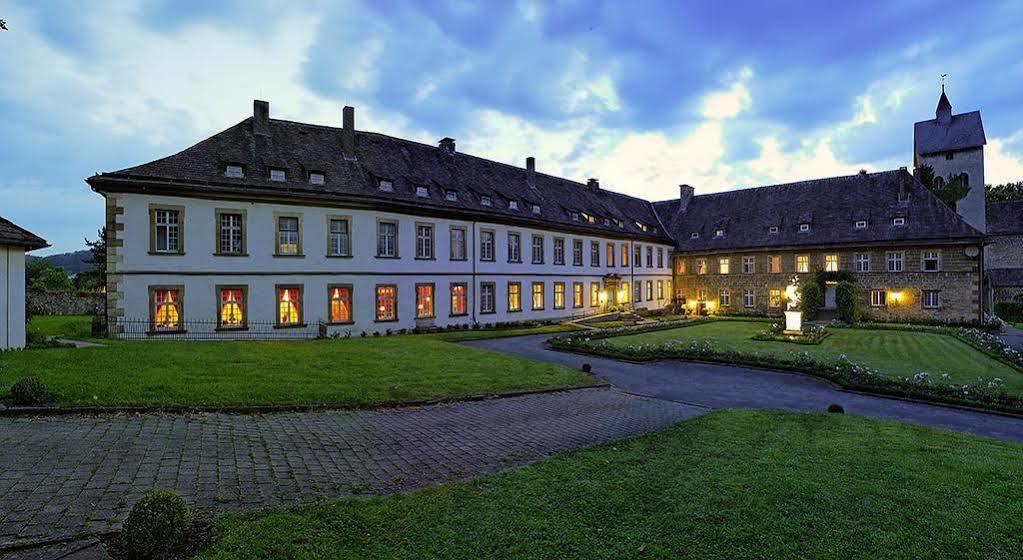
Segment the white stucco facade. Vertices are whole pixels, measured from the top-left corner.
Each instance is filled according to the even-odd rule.
[[[0,344],[0,350],[17,349],[25,347],[25,247],[0,244],[0,296]]]
[[[303,324],[328,322],[328,286],[351,286],[352,323],[328,326],[328,334],[410,329],[418,325],[489,324],[531,320],[551,320],[596,313],[604,308],[591,302],[592,283],[597,283],[606,298],[605,277],[614,273],[627,283],[630,307],[656,309],[671,303],[671,246],[559,231],[340,207],[302,206],[132,194],[108,194],[108,203],[123,209],[114,216],[117,243],[111,248],[118,315],[131,322],[152,320],[151,288],[171,286],[180,289],[182,321],[217,321],[219,287],[237,286],[246,288],[246,321],[272,323],[277,317],[277,286],[301,287]],[[181,254],[160,254],[152,251],[152,207],[177,207],[182,217]],[[217,211],[244,214],[244,255],[238,256],[217,255]],[[300,256],[276,256],[276,216],[284,214],[300,218]],[[328,256],[329,219],[346,218],[350,222],[351,257]],[[397,321],[376,321],[376,286],[393,284],[397,290]],[[398,226],[396,258],[377,257],[377,229],[379,221],[395,221]],[[417,321],[416,284],[433,284],[434,317]],[[433,259],[416,259],[416,224],[433,226]],[[465,314],[450,314],[450,287],[458,283],[465,284],[467,307]],[[450,233],[453,228],[465,229],[467,254],[464,260],[451,259]],[[494,311],[488,314],[481,308],[480,291],[483,284],[494,285]],[[491,232],[494,237],[494,260],[480,258],[481,232]],[[521,240],[521,262],[508,262],[508,238],[518,232]],[[508,310],[509,283],[520,284],[521,311]],[[531,262],[532,237],[543,238],[543,264]],[[532,309],[532,284],[543,283],[543,309]],[[564,264],[555,264],[554,239],[564,239]],[[564,307],[556,309],[554,300],[557,283],[565,283]],[[582,283],[583,305],[573,306],[574,283]],[[574,242],[582,241],[583,265],[574,264]],[[599,242],[600,266],[591,264],[591,242]],[[637,280],[643,291],[641,301],[633,302],[633,289]],[[633,262],[636,244],[641,245],[642,265]],[[614,245],[614,266],[608,262],[608,244]],[[651,282],[652,297],[648,298],[646,282]],[[647,267],[647,246],[653,258]],[[627,266],[623,266],[623,250],[627,255]]]

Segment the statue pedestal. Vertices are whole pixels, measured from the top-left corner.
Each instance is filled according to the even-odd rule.
[[[801,326],[802,315],[802,311],[793,311],[789,310],[784,312],[786,320],[784,334],[800,335],[803,334]]]

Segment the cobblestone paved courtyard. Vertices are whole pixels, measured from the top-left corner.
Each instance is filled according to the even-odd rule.
[[[185,496],[191,505],[206,509],[229,510],[305,502],[356,494],[393,492],[490,473],[507,466],[538,460],[555,453],[648,432],[705,412],[703,408],[632,396],[607,389],[589,389],[504,399],[393,410],[267,414],[254,416],[223,414],[171,415],[126,415],[0,418],[0,549],[20,544],[115,531],[141,493],[153,487],[172,489]]]

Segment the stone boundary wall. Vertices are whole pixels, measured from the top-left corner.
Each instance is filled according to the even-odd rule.
[[[29,291],[26,295],[26,308],[31,315],[95,315],[101,313],[105,308],[105,299],[104,294],[89,292],[37,292]]]

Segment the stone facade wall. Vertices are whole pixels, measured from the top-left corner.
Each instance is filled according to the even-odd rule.
[[[1023,302],[1023,286],[1018,286],[1016,287],[1004,287],[994,288],[992,291],[992,304],[1000,302],[1011,301]]]
[[[101,313],[105,308],[105,299],[103,294],[84,292],[35,292],[29,291],[27,295],[26,306],[30,314],[37,315],[93,315]]]
[[[945,245],[925,247],[878,247],[742,252],[724,254],[676,256],[676,296],[680,302],[700,301],[700,290],[706,290],[706,301],[711,301],[715,312],[781,315],[786,305],[770,306],[769,291],[773,289],[784,291],[795,275],[801,284],[816,270],[825,268],[825,255],[838,255],[838,270],[853,272],[859,294],[860,308],[864,317],[879,320],[934,321],[954,322],[978,320],[980,312],[980,290],[979,259],[966,256],[964,246]],[[923,272],[922,254],[925,250],[940,252],[939,272]],[[890,250],[903,252],[903,272],[887,273],[887,254]],[[940,305],[937,309],[923,308],[923,290],[940,290]],[[855,273],[854,254],[870,255],[870,272]],[[871,290],[885,290],[889,295],[886,307],[871,307]],[[810,273],[796,273],[796,255],[808,255]],[[743,257],[754,257],[754,273],[743,273]],[[769,272],[770,256],[780,257],[781,272]],[[722,256],[729,259],[729,273],[720,274],[719,260]],[[754,295],[753,306],[745,306],[744,290],[752,290]],[[697,266],[700,259],[706,259],[706,274],[697,274]],[[730,301],[723,305],[721,290],[727,290]]]
[[[1019,235],[1005,235],[991,236],[987,238],[988,245],[985,250],[985,265],[987,269],[1004,268],[1023,268],[1023,234]]]

